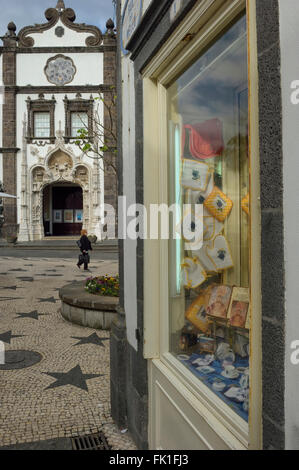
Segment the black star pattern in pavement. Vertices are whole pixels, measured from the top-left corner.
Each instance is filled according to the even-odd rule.
[[[1,289],[6,290],[16,290],[22,287],[12,286],[8,286],[6,287],[1,287]]]
[[[45,271],[47,272],[57,272],[56,269],[49,269],[47,270]]]
[[[79,342],[74,345],[74,346],[84,344],[93,344],[98,345],[104,347],[103,341],[109,340],[111,338],[101,338],[95,333],[94,333],[87,337],[73,337],[71,338],[80,340]]]
[[[20,268],[17,269],[10,269],[9,272],[26,272],[28,271]]]
[[[56,379],[56,382],[54,382],[45,389],[45,390],[62,386],[68,385],[72,385],[88,392],[88,388],[86,383],[86,379],[87,380],[98,377],[101,377],[105,374],[83,374],[79,364],[69,371],[64,373],[58,372],[43,372],[43,373],[52,377]]]
[[[40,302],[38,303],[44,303],[48,302],[52,303],[56,303],[57,299],[56,300],[53,296],[49,298],[40,298],[36,299]]]
[[[1,333],[0,336],[0,341],[10,344],[11,344],[11,339],[19,337],[23,337],[25,335],[12,335],[12,331],[7,331],[9,332]]]
[[[20,316],[14,318],[17,318],[15,319],[22,318],[31,318],[36,320],[40,319],[37,317],[42,316],[47,316],[47,314],[41,314],[36,310],[28,313],[24,313],[16,314]]]
[[[32,267],[34,265],[32,264],[27,264],[23,266],[27,267]]]
[[[0,297],[0,300],[1,302],[6,301],[17,300],[21,300],[25,298],[13,297]]]
[[[17,279],[19,279],[25,282],[32,282],[35,280],[31,277],[17,277]]]
[[[64,275],[60,274],[53,274],[39,273],[41,274],[36,274],[37,276],[50,277],[59,277]]]

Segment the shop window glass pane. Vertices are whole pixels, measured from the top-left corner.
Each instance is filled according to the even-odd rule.
[[[88,114],[84,112],[80,112],[80,113],[75,112],[71,114],[71,133],[72,137],[78,137],[78,132],[81,128],[82,129],[88,130]]]
[[[169,240],[170,351],[202,382],[208,387],[240,416],[247,421],[249,404],[249,332],[250,327],[249,282],[249,224],[250,220],[249,195],[248,108],[248,83],[246,18],[242,17],[233,25],[182,74],[168,89],[169,142],[169,204],[178,203],[183,228],[190,227],[186,237]]]
[[[50,137],[50,113],[46,112],[37,112],[35,113],[34,114],[34,136],[43,138]]]

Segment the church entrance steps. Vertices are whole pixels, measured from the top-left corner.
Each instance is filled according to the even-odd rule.
[[[29,242],[17,242],[16,244],[8,243],[2,239],[0,242],[0,247],[8,247],[16,249],[45,250],[57,250],[66,251],[70,250],[79,251],[76,242],[79,237],[64,238],[56,237],[51,237],[40,240]],[[103,241],[99,241],[95,244],[92,245],[94,251],[113,252],[118,252],[118,240],[105,240]]]

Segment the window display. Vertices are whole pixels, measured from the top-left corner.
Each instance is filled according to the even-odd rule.
[[[249,346],[250,324],[249,267],[249,234],[250,212],[248,130],[248,86],[246,17],[244,15],[234,24],[183,73],[167,90],[169,125],[169,203],[181,205],[190,204],[193,212],[192,224],[198,223],[194,204],[202,205],[201,230],[197,240],[188,244],[183,237],[169,240],[170,349],[177,359],[242,418],[248,422],[249,404]]]

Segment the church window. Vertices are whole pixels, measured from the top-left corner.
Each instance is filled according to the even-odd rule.
[[[50,113],[48,112],[35,112],[34,115],[34,137],[40,137],[44,138],[50,136]]]
[[[78,130],[83,129],[87,130],[88,128],[88,114],[85,112],[72,112],[71,115],[71,136],[74,137],[78,137]]]
[[[70,100],[66,95],[64,99],[65,109],[65,134],[64,138],[66,143],[78,138],[78,133],[76,132],[80,129],[87,129],[89,138],[92,142],[93,128],[93,110],[94,100],[92,96],[88,99],[82,98],[81,94],[77,92],[76,98]]]
[[[56,102],[54,94],[51,99],[45,99],[45,95],[41,93],[37,100],[32,100],[29,96],[27,99],[28,122],[27,135],[27,142],[34,143],[35,139],[46,140],[53,144],[55,141],[55,108]]]

